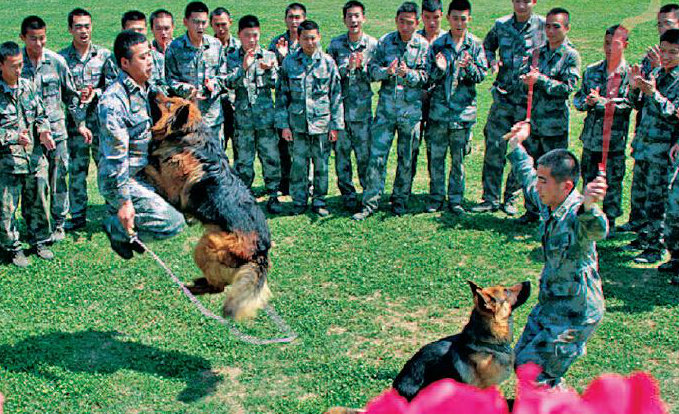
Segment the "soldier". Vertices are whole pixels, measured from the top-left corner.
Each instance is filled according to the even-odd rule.
[[[196,98],[204,121],[212,130],[214,136],[224,148],[224,143],[222,127],[223,119],[221,100],[222,88],[218,78],[224,74],[225,68],[225,59],[222,55],[222,47],[220,42],[215,38],[206,34],[205,30],[208,24],[208,7],[202,2],[195,1],[188,4],[185,9],[183,22],[187,30],[186,34],[172,41],[166,52],[166,75],[170,90],[174,94],[184,98]]]
[[[229,11],[223,7],[219,7],[210,12],[210,24],[214,32],[215,37],[219,40],[222,45],[224,51],[224,55],[227,56],[242,45],[236,37],[231,35],[230,30],[232,23],[232,19]],[[229,88],[227,93],[222,95],[221,102],[224,120],[223,126],[224,140],[225,151],[229,140],[232,140],[234,136],[234,103],[236,98],[233,89]],[[236,157],[235,150],[235,144],[231,143],[234,150],[234,157]]]
[[[164,94],[168,94],[168,88],[165,75],[164,52],[162,53],[150,44],[152,61],[153,61],[151,78],[149,82],[152,88],[153,89]],[[132,10],[123,14],[121,21],[122,30],[131,30],[146,36],[147,32],[146,17],[144,13],[136,10]]]
[[[671,283],[674,285],[679,285],[679,141],[676,142],[671,149],[670,153],[670,157],[673,163],[673,167],[670,171],[670,180],[665,215],[665,244],[670,253],[670,260],[658,267],[658,271],[671,273]]]
[[[295,53],[300,47],[297,34],[299,25],[306,20],[306,7],[300,3],[290,3],[285,10],[284,18],[286,27],[286,32],[273,38],[270,43],[268,49],[276,54],[280,67],[284,58],[289,54]],[[280,190],[283,195],[289,194],[291,159],[289,144],[287,140],[282,139],[279,131],[279,149],[281,169],[281,181]]]
[[[538,381],[554,387],[560,384],[563,376],[574,361],[585,353],[586,342],[603,318],[605,307],[595,242],[606,237],[608,224],[603,213],[595,204],[604,198],[607,186],[604,177],[599,177],[587,185],[582,196],[576,189],[580,169],[576,156],[564,149],[554,149],[538,159],[536,172],[532,160],[521,144],[530,135],[530,123],[523,122],[516,125],[511,131],[509,159],[513,170],[523,187],[525,196],[531,199],[539,207],[542,223],[542,243],[545,264],[541,274],[538,303],[531,312],[523,332],[514,350],[516,355],[516,366],[531,362],[538,364],[542,369]]]
[[[152,45],[153,49],[164,56],[167,48],[174,38],[174,29],[175,27],[172,13],[164,9],[158,9],[151,13],[149,17],[149,21],[154,38]],[[164,71],[164,61],[163,63],[163,73]]]
[[[177,234],[184,226],[184,217],[155,192],[150,184],[144,180],[142,171],[148,162],[148,147],[151,140],[151,121],[148,94],[150,86],[148,82],[152,72],[152,59],[148,41],[143,34],[127,30],[120,33],[114,42],[114,54],[121,71],[117,81],[105,91],[98,104],[98,114],[101,126],[99,171],[98,178],[99,191],[107,204],[108,215],[104,222],[105,231],[110,240],[112,249],[123,258],[128,259],[133,256],[133,250],[143,251],[140,246],[131,242],[131,236],[136,230],[140,238],[165,238]]]
[[[356,190],[353,184],[351,155],[352,149],[356,157],[359,181],[363,190],[367,188],[367,168],[369,160],[370,136],[370,129],[372,118],[372,97],[371,82],[368,71],[368,64],[377,44],[377,39],[362,32],[365,19],[365,6],[358,0],[349,0],[343,7],[344,22],[348,32],[332,39],[327,51],[333,58],[337,64],[342,81],[342,89],[345,123],[345,130],[341,131],[335,144],[335,165],[339,188],[345,208],[353,213],[357,206]]]
[[[21,26],[21,38],[25,45],[23,53],[24,61],[22,77],[33,82],[44,103],[46,113],[50,121],[51,133],[56,145],[53,150],[48,149],[47,158],[49,163],[50,207],[54,230],[52,241],[57,243],[65,238],[64,226],[69,210],[69,197],[66,179],[69,167],[69,161],[65,115],[62,103],[64,104],[73,118],[77,131],[85,142],[91,142],[92,134],[85,124],[85,114],[80,107],[80,96],[64,58],[45,47],[46,41],[46,24],[39,16],[29,16],[24,19]]]
[[[594,180],[600,172],[598,167],[603,158],[603,129],[605,109],[611,104],[614,110],[611,125],[610,142],[607,155],[606,176],[609,186],[603,204],[603,210],[607,217],[610,234],[614,232],[616,218],[622,215],[622,184],[625,173],[625,151],[627,143],[630,115],[632,108],[630,89],[630,68],[625,59],[624,52],[628,44],[628,30],[616,24],[606,30],[604,40],[605,59],[588,66],[584,73],[581,87],[576,94],[573,102],[576,109],[587,113],[580,138],[583,148],[581,162],[583,184],[585,185]],[[615,90],[608,91],[608,84],[611,76],[619,78],[619,87]]]
[[[433,86],[429,118],[432,122],[427,124],[426,135],[427,152],[429,156],[430,190],[430,198],[427,208],[427,212],[435,212],[443,207],[445,199],[445,165],[448,149],[450,147],[451,159],[450,180],[448,188],[448,208],[455,214],[461,214],[465,212],[461,205],[464,195],[465,184],[464,157],[470,152],[471,138],[471,128],[476,120],[476,85],[484,80],[488,67],[482,43],[466,29],[471,19],[471,3],[467,0],[452,0],[448,8],[447,19],[450,25],[450,31],[433,43],[429,48],[428,67],[430,82]]]
[[[41,98],[32,82],[21,78],[23,59],[19,46],[13,42],[6,42],[0,45],[0,144],[0,195],[0,245],[0,249],[15,266],[22,268],[27,267],[29,263],[23,252],[16,223],[15,215],[21,198],[21,212],[26,222],[29,244],[35,247],[38,257],[47,260],[53,259],[54,255],[46,246],[51,237],[48,201],[48,164],[43,149],[54,150],[55,144],[51,137],[50,126]]]
[[[278,137],[274,128],[274,105],[271,91],[275,88],[278,68],[277,61],[274,53],[262,49],[259,43],[260,35],[260,26],[258,18],[249,14],[239,19],[238,26],[239,45],[227,55],[227,63],[226,86],[234,90],[236,107],[234,151],[235,155],[234,167],[236,172],[249,189],[254,181],[254,160],[256,151],[261,162],[264,181],[269,197],[266,207],[271,214],[278,214],[283,212],[278,198],[280,181],[280,157],[278,151]]]
[[[371,130],[371,152],[368,170],[368,187],[363,195],[363,209],[352,216],[354,220],[363,220],[378,209],[381,195],[384,189],[388,157],[395,132],[398,131],[398,165],[391,198],[392,212],[396,215],[405,214],[409,195],[412,166],[412,150],[414,142],[418,137],[421,118],[421,91],[428,78],[426,70],[427,64],[428,41],[415,32],[419,22],[419,10],[415,3],[406,1],[398,8],[395,19],[397,30],[383,36],[379,41],[372,59],[369,63],[369,72],[373,80],[382,82],[375,118]]]
[[[87,190],[87,179],[91,156],[98,165],[99,126],[96,111],[96,106],[100,97],[108,85],[114,81],[117,76],[118,70],[109,50],[92,43],[92,20],[89,12],[81,8],[75,8],[68,15],[68,27],[73,39],[71,45],[63,49],[59,53],[64,59],[72,75],[76,88],[79,92],[81,109],[86,112],[86,126],[92,133],[92,139],[87,141],[77,130],[77,126],[73,117],[68,114],[66,121],[68,136],[67,144],[69,160],[68,179],[68,191],[71,219],[65,226],[65,230],[72,231],[85,227],[86,223],[88,199]]]
[[[308,180],[309,172],[309,159],[313,160],[313,193],[312,210],[321,217],[329,215],[325,200],[328,189],[328,163],[330,151],[330,143],[337,140],[338,132],[344,129],[344,117],[341,96],[341,79],[336,65],[332,58],[320,49],[321,34],[318,25],[312,21],[305,21],[298,26],[298,37],[300,41],[300,50],[289,55],[283,62],[276,87],[276,127],[282,130],[282,138],[292,143],[292,165],[290,181],[290,192],[293,202],[293,215],[301,214],[306,210],[309,190]]]
[[[648,80],[642,76],[640,65],[635,65],[631,71],[631,89],[640,91],[643,95],[641,109],[642,115],[632,143],[633,155],[635,162],[633,173],[633,187],[638,187],[637,202],[643,205],[644,219],[637,238],[630,243],[628,249],[644,250],[633,260],[638,263],[654,263],[661,260],[664,249],[662,238],[664,225],[663,218],[667,195],[669,160],[669,152],[676,138],[676,133],[679,123],[674,114],[679,105],[679,29],[672,29],[665,32],[660,38],[662,66],[653,70]]]
[[[471,212],[494,212],[500,208],[511,217],[519,212],[515,205],[515,200],[521,189],[510,171],[505,187],[504,202],[500,207],[503,173],[506,160],[506,143],[502,138],[516,122],[526,119],[527,91],[519,76],[526,63],[533,61],[533,51],[544,45],[545,27],[545,18],[532,12],[538,0],[512,0],[514,14],[497,19],[484,40],[484,47],[491,70],[498,74],[491,90],[493,101],[484,130],[485,142],[485,151],[482,175],[483,189],[483,202],[471,208]]]
[[[538,55],[537,66],[533,66],[531,61],[524,69],[527,73],[522,74],[520,78],[528,89],[530,84],[534,84],[533,109],[531,119],[531,135],[524,145],[530,156],[536,159],[553,149],[562,148],[568,148],[569,118],[569,97],[575,90],[580,77],[580,56],[570,43],[567,37],[570,27],[570,15],[568,11],[562,8],[554,8],[547,13],[545,31],[548,42],[537,51]],[[519,219],[520,223],[525,224],[538,221],[539,213],[537,206],[532,204],[530,199],[525,200],[526,214]]]

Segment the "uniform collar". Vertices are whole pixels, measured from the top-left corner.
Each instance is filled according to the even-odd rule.
[[[524,22],[524,26],[522,27],[521,31],[525,31],[529,29],[535,25],[537,28],[537,22],[539,18],[539,16],[534,13],[532,13],[528,20]],[[517,18],[515,13],[512,14],[511,22],[513,25],[518,22]]]
[[[317,61],[322,59],[322,50],[318,49],[310,56],[306,55],[301,47],[300,47],[298,51],[296,52],[297,54],[297,59],[301,61],[309,60],[312,61]]]
[[[187,31],[180,39],[181,42],[183,42],[183,46],[186,48],[198,49],[191,42],[189,38],[188,32]],[[204,35],[203,34],[201,48],[206,51],[210,47],[208,38]]]
[[[66,52],[71,60],[74,59],[80,59],[80,56],[72,42],[68,47]],[[95,44],[91,43],[87,53],[85,57],[89,58],[97,56],[98,52],[98,48]]]
[[[434,37],[432,41],[432,43],[439,38],[443,36],[447,33],[449,33],[449,32],[444,30],[441,28],[439,28],[438,33]],[[427,40],[426,31],[423,27],[423,29],[419,29],[416,33],[419,34]]]
[[[568,213],[572,206],[581,202],[582,198],[581,194],[575,189],[573,189],[566,199],[552,212],[551,211],[551,216],[556,219],[560,219]]]
[[[21,89],[21,79],[19,79],[18,83],[16,88],[13,88],[8,85],[1,77],[0,79],[0,87],[3,93],[8,95],[13,96],[15,92]]]
[[[51,64],[51,59],[48,54],[47,54],[45,49],[43,49],[42,56],[38,66],[34,67],[34,69],[36,69],[43,65],[47,65]],[[23,54],[24,66],[28,66],[33,67],[32,61],[30,59],[27,52],[26,47],[24,47],[22,51]]]
[[[469,31],[467,30],[464,36],[461,44],[462,48],[466,49],[467,48],[472,44],[472,37]],[[454,41],[450,32],[451,31],[447,31],[443,36],[446,45],[449,45],[454,48],[456,45]]]
[[[368,37],[366,33],[362,33],[361,37],[360,38],[356,44],[359,47],[363,47],[367,46],[368,41]],[[348,33],[345,33],[346,41],[347,46],[348,45],[352,45],[352,41],[351,41]]]
[[[121,70],[120,72],[119,79],[129,94],[132,95],[133,93],[140,94],[144,94],[144,93],[140,85],[129,76],[125,71]],[[146,90],[148,90],[148,82],[145,86]]]

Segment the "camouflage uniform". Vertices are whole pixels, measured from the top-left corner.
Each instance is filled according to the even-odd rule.
[[[603,209],[612,228],[614,220],[622,215],[622,186],[625,173],[625,151],[627,144],[630,116],[632,109],[629,72],[630,68],[626,62],[622,62],[615,74],[620,77],[620,85],[617,91],[610,91],[615,94],[614,103],[614,114],[611,127],[611,132],[606,169],[606,175],[608,187],[603,203]],[[606,60],[602,60],[587,67],[584,73],[582,84],[575,96],[573,103],[576,109],[587,112],[580,138],[583,148],[581,163],[583,186],[595,179],[599,173],[598,164],[602,161],[603,129],[605,106],[600,103],[590,107],[585,101],[591,90],[599,88],[601,97],[608,97],[607,83],[609,79]]]
[[[585,343],[603,318],[605,307],[601,281],[598,271],[598,259],[595,242],[602,239],[607,235],[608,226],[605,216],[597,206],[586,212],[582,206],[583,198],[575,188],[559,207],[553,211],[541,202],[536,189],[537,177],[532,160],[525,150],[519,147],[508,155],[517,178],[522,183],[524,194],[540,207],[542,243],[545,265],[541,273],[538,303],[530,313],[526,326],[515,348],[517,366],[531,361],[541,366],[543,371],[537,379],[552,386],[557,385],[569,367],[586,349]]]
[[[165,69],[165,53],[159,49],[157,42],[154,39],[150,44],[151,54],[153,61],[153,69],[149,83],[152,89],[165,95],[169,95],[169,89],[166,78]]]
[[[650,97],[645,95],[642,99],[641,118],[632,145],[634,160],[632,202],[639,206],[643,206],[644,215],[643,226],[639,234],[640,241],[646,244],[649,250],[656,251],[662,250],[663,219],[667,194],[669,161],[669,151],[676,138],[676,133],[679,123],[675,114],[679,104],[679,67],[674,67],[668,74],[661,68],[655,69],[652,73],[656,80],[656,93]]]
[[[144,180],[142,172],[148,161],[148,147],[151,140],[151,123],[148,91],[144,90],[129,77],[125,72],[121,72],[117,81],[109,87],[101,97],[98,107],[98,113],[101,127],[98,181],[99,190],[106,202],[109,214],[105,221],[105,227],[112,240],[128,243],[129,237],[116,215],[124,201],[131,200],[135,209],[134,226],[142,239],[151,237],[162,238],[173,236],[181,230],[184,224],[183,216],[155,192],[150,184]]]
[[[48,201],[48,163],[38,137],[38,133],[50,131],[50,125],[42,101],[33,83],[21,78],[16,89],[11,88],[0,78],[0,174],[0,245],[0,249],[9,252],[22,250],[15,217],[21,198],[21,211],[25,220],[30,245],[40,245],[49,242],[51,237]],[[31,141],[25,148],[18,143],[18,134],[24,129],[28,130]]]
[[[370,147],[370,128],[372,120],[372,95],[371,82],[368,71],[368,64],[377,45],[377,39],[364,33],[358,42],[353,43],[349,40],[349,36],[345,33],[331,40],[327,51],[333,58],[337,64],[342,81],[342,88],[345,122],[345,131],[341,132],[335,145],[335,164],[339,190],[346,205],[356,204],[356,190],[353,184],[351,155],[352,149],[356,156],[358,176],[361,187],[365,190]],[[349,60],[351,53],[363,53],[363,68],[349,70]]]
[[[274,129],[274,105],[271,91],[275,86],[277,78],[278,68],[274,53],[259,48],[255,53],[255,58],[247,70],[243,69],[244,50],[239,46],[227,55],[227,74],[225,78],[226,86],[235,92],[235,128],[234,151],[235,155],[234,170],[249,189],[254,181],[254,165],[255,151],[259,155],[265,184],[269,194],[274,196],[278,194],[280,182],[280,159],[278,151],[278,137]],[[259,65],[264,62],[275,65],[270,69],[264,71]]]
[[[328,188],[328,162],[330,151],[328,132],[332,130],[344,130],[344,117],[341,90],[341,79],[336,65],[330,56],[318,50],[309,58],[301,49],[285,58],[279,73],[279,77],[276,87],[276,127],[282,130],[287,128],[291,129],[293,135],[292,150],[292,166],[290,180],[290,194],[294,203],[297,208],[306,207],[308,196],[308,181],[309,159],[312,159],[314,167],[313,182],[313,208],[324,207]]]
[[[395,132],[398,131],[398,163],[391,200],[394,209],[405,209],[408,201],[411,178],[413,145],[419,134],[421,118],[421,90],[428,80],[427,67],[427,55],[429,44],[423,37],[415,33],[408,42],[402,41],[398,32],[394,31],[383,36],[379,41],[372,59],[369,64],[369,70],[372,80],[381,82],[376,113],[371,129],[371,145],[368,172],[368,186],[363,195],[363,207],[370,211],[377,211],[385,183],[388,157]],[[388,75],[387,68],[394,59],[405,62],[409,69],[407,75],[403,78],[397,75]]]
[[[199,49],[192,45],[187,33],[171,42],[166,51],[165,58],[165,68],[167,81],[170,92],[181,97],[188,97],[192,90],[196,89],[206,98],[198,101],[198,106],[205,122],[212,130],[214,135],[223,147],[223,133],[222,129],[223,119],[221,102],[222,82],[217,82],[213,91],[209,92],[205,87],[206,79],[217,79],[225,74],[225,56],[222,55],[223,49],[219,40],[211,36],[203,35],[202,45]]]
[[[669,177],[670,178],[665,215],[665,245],[670,253],[672,260],[679,260],[679,159],[674,164]]]
[[[224,150],[226,150],[229,140],[232,140],[232,148],[234,152],[234,159],[237,159],[236,146],[234,139],[235,128],[234,107],[236,99],[236,95],[233,88],[229,87],[226,93],[222,95],[221,100],[222,109],[224,121],[223,122]],[[227,57],[241,46],[240,40],[231,34],[228,44],[223,46],[223,54]]]
[[[452,157],[448,190],[448,199],[451,206],[460,205],[463,200],[465,185],[465,174],[463,162],[470,148],[471,128],[476,121],[477,114],[476,85],[484,80],[488,67],[484,50],[480,41],[467,31],[458,50],[449,32],[430,45],[428,60],[428,71],[433,89],[431,93],[431,103],[429,118],[432,122],[427,124],[426,132],[430,179],[430,203],[440,207],[445,199],[445,169],[446,157],[449,147]],[[436,56],[440,52],[446,57],[447,65],[445,72],[440,70],[436,63]],[[470,65],[466,68],[458,68],[458,61],[467,54],[471,57]]]
[[[94,99],[82,110],[86,111],[86,125],[93,134],[92,144],[86,144],[78,131],[72,116],[68,115],[66,121],[68,134],[69,174],[69,183],[68,187],[70,210],[72,220],[85,220],[88,202],[87,187],[87,179],[90,162],[90,152],[94,158],[95,164],[98,164],[99,127],[96,109],[99,98],[107,87],[116,79],[118,70],[111,52],[105,48],[92,44],[86,55],[81,58],[72,44],[59,52],[64,59],[72,75],[77,90],[89,87],[93,87]]]
[[[519,78],[527,63],[532,63],[533,50],[542,46],[545,42],[545,17],[533,14],[526,23],[519,23],[513,14],[497,19],[485,38],[483,44],[489,65],[492,66],[497,60],[495,54],[497,50],[499,57],[499,70],[491,91],[493,98],[493,102],[484,128],[485,142],[485,151],[482,175],[483,187],[483,200],[497,206],[500,202],[502,182],[507,144],[503,137],[514,124],[526,118],[527,88]],[[505,188],[504,203],[513,203],[520,190],[520,186],[510,171]]]
[[[47,157],[49,165],[50,201],[51,216],[55,228],[63,226],[69,211],[68,189],[66,179],[69,166],[67,141],[68,137],[62,103],[64,104],[78,126],[84,125],[85,112],[80,109],[80,98],[70,71],[63,57],[50,50],[45,49],[37,68],[33,66],[24,47],[23,52],[24,65],[21,76],[33,82],[42,99],[50,124],[52,137],[57,145],[55,150],[47,152]]]

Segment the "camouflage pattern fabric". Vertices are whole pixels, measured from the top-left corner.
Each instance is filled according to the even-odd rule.
[[[623,181],[626,169],[626,157],[624,152],[609,152],[606,167],[606,177],[608,188],[603,203],[603,210],[609,220],[617,218],[622,215],[622,199]],[[599,174],[599,164],[602,159],[602,152],[583,149],[581,160],[581,164],[583,188],[590,182],[597,178]]]
[[[665,212],[665,244],[673,259],[679,259],[679,162],[675,162],[675,164],[671,170],[669,187]]]
[[[667,201],[668,189],[668,165],[660,164],[643,160],[635,160],[633,171],[633,188],[636,182],[639,182],[636,192],[632,194],[633,197],[632,202],[639,205],[644,214],[641,224],[641,228],[638,232],[639,239],[646,244],[649,250],[661,251],[663,248],[663,243],[662,239],[664,226],[665,205]]]
[[[236,146],[233,140],[235,136],[235,110],[234,105],[236,98],[235,92],[233,88],[227,86],[227,93],[222,95],[221,100],[222,109],[224,120],[223,124],[224,148],[226,150],[229,140],[232,140],[232,148],[234,152],[234,157],[237,158],[236,150]],[[233,52],[241,46],[240,40],[231,34],[227,45],[223,45],[223,54],[228,57]]]
[[[432,122],[427,126],[427,151],[429,155],[430,191],[430,203],[442,206],[445,200],[445,183],[446,161],[448,150],[450,148],[451,160],[448,189],[448,203],[452,206],[462,204],[465,187],[465,179],[464,158],[470,151],[471,131],[468,127],[463,129],[453,128],[448,123]]]
[[[290,42],[290,35],[288,31],[284,33],[279,35],[272,38],[268,47],[268,51],[275,53],[279,65],[282,65],[283,61],[286,57],[295,53],[300,50],[300,46],[299,42]],[[281,38],[285,39],[288,44],[288,52],[287,56],[282,56],[278,51],[276,47],[277,44]]]
[[[327,134],[310,134],[297,132],[293,132],[293,139],[291,146],[292,164],[290,182],[290,195],[295,207],[306,207],[309,194],[309,161],[313,161],[313,184],[312,207],[316,208],[326,206],[325,197],[328,191],[328,164],[330,152],[330,144]]]

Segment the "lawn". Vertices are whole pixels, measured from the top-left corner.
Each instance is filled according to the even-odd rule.
[[[233,339],[225,328],[202,316],[147,254],[126,262],[113,255],[100,228],[104,207],[91,179],[90,223],[85,231],[73,234],[54,248],[57,259],[47,264],[31,256],[32,266],[24,271],[0,265],[0,392],[5,393],[7,413],[57,412],[72,413],[150,412],[215,413],[319,413],[333,405],[361,406],[387,387],[408,358],[423,344],[458,331],[466,321],[472,305],[467,278],[485,286],[530,280],[536,288],[542,262],[536,227],[521,227],[499,213],[456,218],[444,213],[422,214],[428,188],[425,157],[421,157],[410,207],[413,213],[398,218],[382,212],[362,222],[353,222],[343,210],[331,172],[330,218],[319,219],[311,215],[269,217],[274,243],[270,281],[274,306],[301,336],[291,345],[250,346]],[[573,365],[565,380],[579,390],[603,372],[649,371],[656,377],[672,413],[679,413],[679,289],[671,286],[653,268],[631,264],[631,255],[620,250],[630,235],[599,244],[601,270],[608,314],[588,345],[588,354]],[[5,2],[6,12],[0,15],[0,40],[17,39],[22,17],[38,13],[48,22],[48,47],[57,50],[67,45],[66,14],[73,6],[87,5],[94,16],[94,41],[111,46],[123,11],[135,7],[147,12],[164,6],[180,17],[185,2],[142,0],[132,3],[97,0],[80,3],[58,0]],[[604,28],[645,11],[649,4],[635,0],[571,0],[567,2],[540,1],[536,9],[543,14],[553,6],[566,6],[572,14],[571,40],[581,53],[585,65],[600,59]],[[196,225],[170,241],[149,244],[186,282],[199,275],[191,257],[192,248],[202,232]],[[468,205],[481,197],[480,179],[483,150],[482,129],[490,104],[490,79],[480,85],[479,122],[474,129],[473,153],[467,160]],[[259,15],[263,26],[263,43],[284,29],[282,20],[285,1],[226,3],[236,17],[249,13]],[[327,0],[308,1],[309,17],[320,22],[324,45],[343,30],[340,2]],[[474,3],[472,30],[481,38],[496,18],[511,11],[510,0],[479,0]],[[378,36],[394,28],[393,19],[398,0],[368,1],[366,32]],[[644,21],[632,30],[628,58],[635,62],[656,39],[655,21]],[[269,321],[262,316],[240,328],[259,335],[276,335]],[[515,339],[538,295],[534,290],[528,303],[516,311]],[[576,113],[572,119],[572,149],[580,153],[578,138],[584,117]],[[204,298],[202,302],[217,312],[222,296]],[[392,153],[386,191],[390,193],[395,157]],[[629,207],[630,162],[625,186],[625,206]],[[502,386],[506,396],[513,396],[513,379]]]

